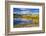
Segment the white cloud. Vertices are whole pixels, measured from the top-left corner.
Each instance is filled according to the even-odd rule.
[[[21,11],[20,14],[31,14],[31,12],[29,11]]]
[[[26,7],[25,9],[23,8],[19,9],[22,10],[26,10]]]

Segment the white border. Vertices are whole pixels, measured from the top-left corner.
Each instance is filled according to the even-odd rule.
[[[34,6],[28,5],[30,6],[24,5],[26,6],[22,5],[10,5],[10,30],[11,32],[20,31],[31,31],[42,30],[42,6]],[[39,8],[40,9],[39,12],[39,27],[33,27],[21,28],[13,28],[13,8]]]

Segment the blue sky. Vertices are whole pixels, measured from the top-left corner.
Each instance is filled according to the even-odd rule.
[[[15,13],[22,14],[26,14],[35,13],[39,13],[39,9],[37,8],[13,8],[13,12]]]

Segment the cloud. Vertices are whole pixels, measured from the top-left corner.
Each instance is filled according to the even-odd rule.
[[[34,9],[28,8],[14,8],[14,13],[17,14],[33,14],[31,13],[36,14],[34,13],[38,14],[39,13],[39,9],[35,9],[34,7]]]
[[[20,10],[24,11],[25,10],[26,11],[28,9],[24,8],[20,8]]]
[[[14,12],[16,14],[32,14],[32,12],[27,10],[28,11],[26,11]]]

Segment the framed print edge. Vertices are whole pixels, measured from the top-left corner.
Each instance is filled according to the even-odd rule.
[[[25,34],[31,34],[44,33],[45,31],[45,3],[40,3],[28,2],[23,2],[11,1],[5,1],[5,35],[9,36],[7,35],[12,35]],[[10,8],[9,10],[11,4],[12,5],[17,5],[18,4],[27,5],[36,5],[40,6],[41,4],[42,8],[42,21],[43,19],[42,24],[42,30],[38,31],[40,30],[36,31],[27,31],[15,32],[10,32]],[[15,4],[15,3],[16,3],[16,4]]]

